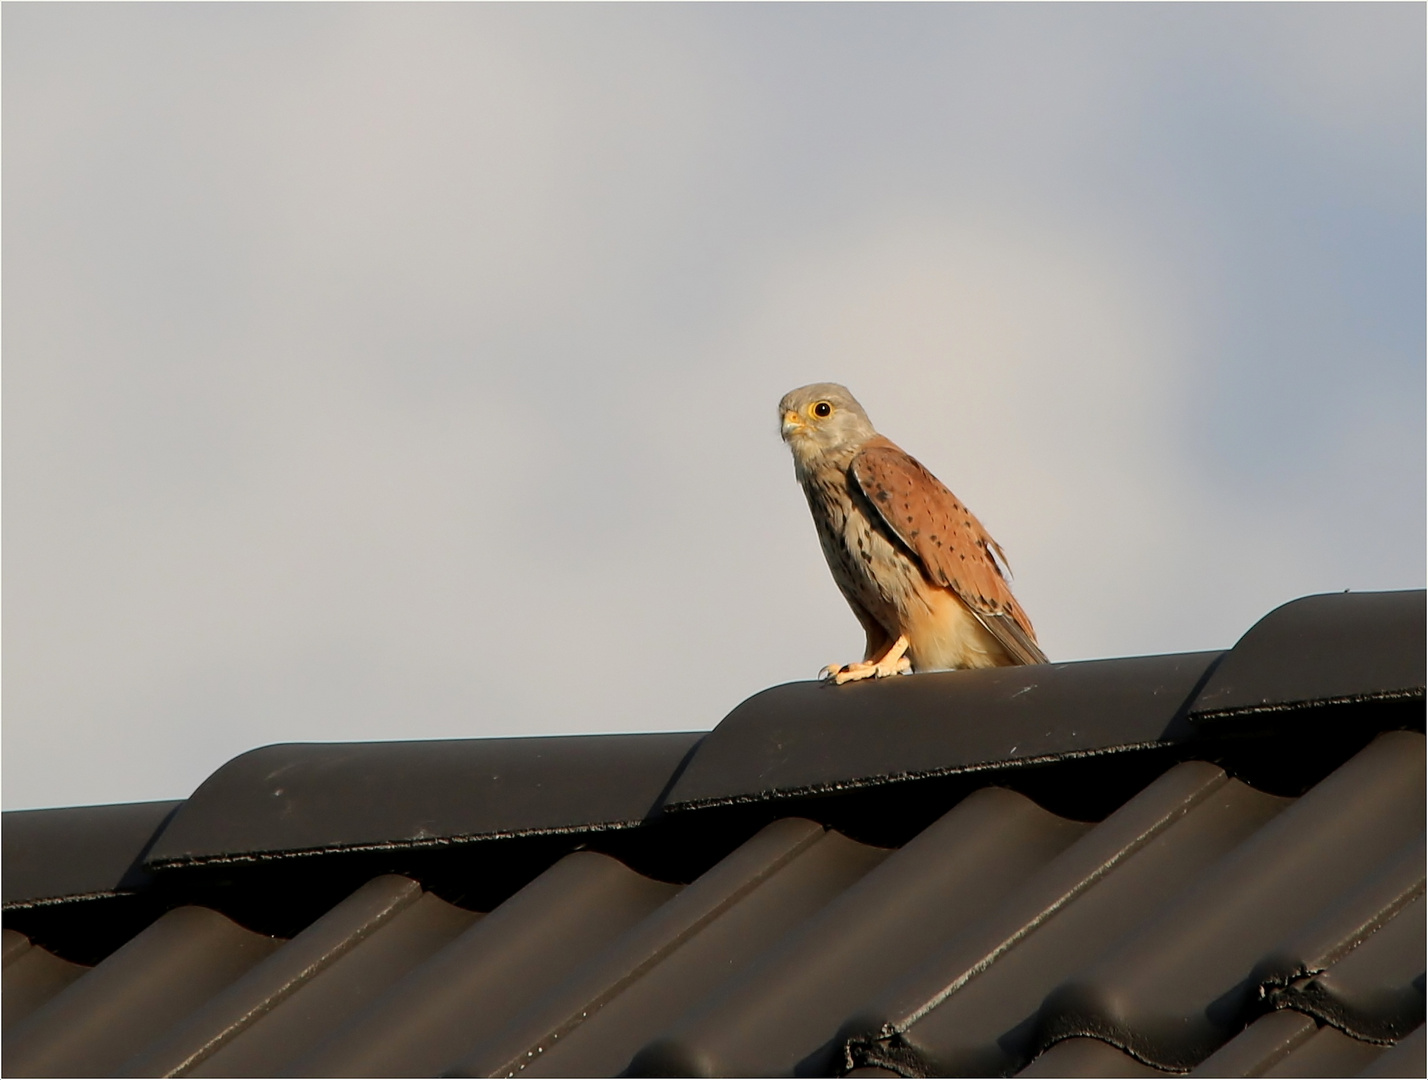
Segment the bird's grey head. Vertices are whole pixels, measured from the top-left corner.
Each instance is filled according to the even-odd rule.
[[[845,387],[832,383],[816,383],[793,390],[786,394],[779,403],[781,434],[800,466],[807,467],[824,457],[855,449],[876,433],[863,408]]]

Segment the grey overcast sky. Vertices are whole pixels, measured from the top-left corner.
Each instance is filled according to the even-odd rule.
[[[17,807],[183,797],[228,757],[270,741],[387,739],[709,728],[746,695],[858,655],[862,637],[829,578],[775,422],[779,395],[810,380],[847,382],[879,425],[965,498],[1010,553],[1020,595],[1054,660],[1226,647],[1266,610],[1305,593],[1425,584],[1425,9],[1423,5],[290,5],[6,4],[3,13],[4,805]]]

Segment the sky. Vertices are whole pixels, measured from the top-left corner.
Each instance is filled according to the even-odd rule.
[[[862,634],[831,581],[777,429],[779,396],[814,380],[846,383],[881,430],[930,467],[980,518],[1009,554],[1017,592],[1054,661],[1223,648],[1274,606],[1315,591],[1421,588],[1425,582],[1425,8],[1420,4],[166,5],[10,4],[3,8],[3,799],[6,809],[184,797],[228,758],[264,743],[709,729],[749,694],[861,656]]]

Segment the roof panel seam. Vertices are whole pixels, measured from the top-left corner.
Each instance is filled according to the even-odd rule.
[[[679,813],[714,807],[751,804],[775,799],[833,794],[848,791],[895,785],[899,783],[1004,770],[1010,771],[1032,766],[1088,759],[1152,749],[1173,747],[1182,744],[1180,740],[1149,740],[1083,750],[1075,750],[1010,759],[1000,759],[942,768],[885,773],[825,783],[774,789],[762,792],[700,798],[673,803],[665,808],[666,812]]]
[[[502,830],[437,837],[416,837],[398,840],[325,845],[300,848],[259,850],[234,853],[165,858],[144,864],[147,869],[173,869],[198,866],[247,864],[304,858],[313,856],[440,848],[487,842],[494,840],[564,836],[621,831],[637,828],[647,823],[647,819],[633,819],[624,821],[525,829]]]
[[[1425,700],[1425,687],[1413,687],[1395,690],[1369,691],[1356,694],[1261,703],[1253,705],[1224,708],[1191,709],[1189,715],[1192,720],[1205,720],[1297,711],[1314,708],[1393,701]]]
[[[143,896],[145,889],[115,889],[73,894],[63,894],[54,896],[7,901],[0,905],[0,910],[8,912],[60,906],[92,900]]]

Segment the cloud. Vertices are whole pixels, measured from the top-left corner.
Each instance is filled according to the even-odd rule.
[[[13,7],[6,10],[5,804],[23,806],[182,796],[232,754],[271,741],[708,728],[744,696],[858,652],[861,637],[829,580],[774,424],[773,405],[790,386],[828,377],[848,382],[880,424],[964,497],[1011,552],[1021,595],[1055,657],[1223,647],[1269,607],[1307,591],[1423,584],[1422,57],[1402,46],[1421,9],[957,7],[572,8],[374,6]]]

